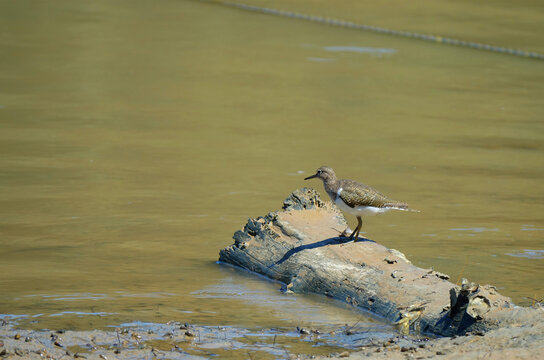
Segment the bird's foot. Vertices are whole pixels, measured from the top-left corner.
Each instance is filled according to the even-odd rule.
[[[352,231],[348,226],[340,235],[340,237],[345,238],[347,238],[354,235],[354,231]]]

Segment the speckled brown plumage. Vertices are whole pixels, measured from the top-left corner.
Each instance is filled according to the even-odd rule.
[[[388,207],[402,209],[406,209],[408,208],[407,204],[393,200],[387,197],[371,187],[355,181],[346,179],[338,180],[338,187],[343,189],[339,197],[349,206],[353,208],[360,206],[371,206],[381,208]]]

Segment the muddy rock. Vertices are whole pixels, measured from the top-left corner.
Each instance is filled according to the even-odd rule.
[[[286,198],[281,210],[248,221],[246,225],[234,235],[235,243],[221,250],[218,260],[255,272],[284,283],[284,289],[294,292],[323,294],[346,302],[379,315],[396,324],[403,333],[415,332],[436,336],[464,335],[474,331],[485,332],[498,328],[515,318],[512,311],[517,308],[511,299],[500,294],[491,286],[480,286],[465,279],[460,287],[448,281],[449,276],[436,271],[416,267],[400,252],[368,239],[348,243],[340,236],[348,224],[342,214],[332,203],[323,201],[316,190],[303,188],[295,191]]]

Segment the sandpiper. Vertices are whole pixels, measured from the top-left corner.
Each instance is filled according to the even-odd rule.
[[[337,179],[336,175],[332,168],[325,166],[319,168],[315,174],[304,179],[305,180],[316,178],[322,179],[325,190],[333,202],[342,210],[356,216],[358,220],[358,224],[356,228],[349,237],[350,240],[357,239],[362,226],[362,215],[374,215],[392,210],[415,211],[409,208],[406,203],[401,202],[390,199],[376,190],[364,184],[348,179]]]

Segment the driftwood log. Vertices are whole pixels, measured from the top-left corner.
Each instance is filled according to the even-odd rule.
[[[255,219],[249,219],[243,230],[236,231],[233,237],[235,242],[220,251],[219,261],[247,269],[283,283],[285,291],[321,294],[341,300],[371,312],[399,325],[401,332],[416,330],[424,334],[450,336],[471,333],[482,333],[497,328],[506,322],[511,324],[532,316],[531,309],[515,307],[510,298],[501,295],[491,285],[479,286],[464,279],[460,287],[448,281],[448,276],[435,271],[416,267],[399,251],[387,248],[371,240],[364,240],[348,243],[338,235],[347,227],[346,219],[332,203],[323,201],[314,189],[302,188],[290,194],[284,202],[283,209]]]

